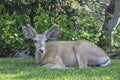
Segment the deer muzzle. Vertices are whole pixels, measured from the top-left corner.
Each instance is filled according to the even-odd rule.
[[[41,48],[39,49],[40,53],[45,53],[45,49],[43,48]]]

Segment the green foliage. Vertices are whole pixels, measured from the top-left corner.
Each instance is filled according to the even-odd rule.
[[[83,8],[81,6],[77,6],[77,9],[76,7],[77,3],[79,5],[78,1],[76,0],[63,0],[65,1],[59,0],[16,0],[3,0],[0,5],[0,37],[1,35],[0,42],[1,40],[0,47],[0,56],[4,56],[6,57],[11,56],[16,53],[16,51],[20,50],[24,50],[29,51],[32,53],[34,53],[35,52],[34,45],[32,41],[27,39],[23,36],[22,31],[21,29],[23,25],[30,24],[36,29],[38,33],[42,33],[49,27],[53,24],[55,23],[59,25],[59,27],[63,29],[63,31],[61,35],[58,39],[59,40],[70,40],[68,41],[75,40],[79,40],[83,39],[88,40],[92,42],[96,43],[99,41],[99,37],[101,33],[101,27],[102,23],[98,20],[98,18],[95,14],[88,12]],[[120,35],[120,30],[118,27],[117,30],[114,31],[115,33],[113,37],[114,41],[115,41],[114,44],[117,48],[118,50],[120,41],[119,39]],[[82,1],[84,2],[83,4],[87,1]]]
[[[8,14],[4,14],[1,16],[0,17],[0,24],[1,22],[0,27],[0,31],[1,29],[0,34],[1,38],[0,39],[1,43],[0,44],[1,51],[0,49],[0,55],[4,56],[4,57],[13,55],[17,50],[22,49],[22,47],[25,47],[22,45],[26,44],[24,42],[24,38],[22,38],[23,36],[21,32],[22,31],[21,29],[22,25],[27,24],[25,23],[29,21],[26,20],[29,20],[27,16],[25,15],[18,16],[15,12],[14,15],[9,16]]]
[[[120,60],[112,60],[112,63],[109,65],[105,67],[101,67],[85,68],[82,69],[78,67],[69,68],[71,67],[67,68],[47,68],[39,65],[35,65],[34,63],[34,59],[32,58],[26,59],[16,58],[18,59],[10,58],[6,58],[8,59],[1,58],[0,61],[0,80],[15,80],[13,79],[18,80],[20,79],[25,80],[30,80],[28,79],[33,80],[119,80],[120,78],[119,74],[117,73],[120,73]]]
[[[112,49],[114,50],[118,49],[119,51],[120,43],[120,27],[119,25],[115,31],[114,29],[112,36],[113,43],[112,46],[113,44]]]

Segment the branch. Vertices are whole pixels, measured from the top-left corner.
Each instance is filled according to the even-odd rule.
[[[109,31],[110,32],[117,27],[117,26],[120,22],[120,0],[115,0],[115,6],[114,15],[113,13],[114,17],[112,17],[111,21],[108,23],[107,27],[108,31],[108,35],[109,35]]]
[[[107,5],[103,3],[98,2],[100,1],[95,1],[91,0],[93,3],[105,9],[107,8]]]

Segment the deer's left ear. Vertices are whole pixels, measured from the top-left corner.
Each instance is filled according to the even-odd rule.
[[[37,33],[28,23],[27,25],[22,27],[22,31],[25,37],[28,38],[32,38],[33,39],[37,34]]]
[[[57,28],[51,31],[47,34],[46,35],[47,38],[50,39],[56,39],[62,32],[62,28]]]

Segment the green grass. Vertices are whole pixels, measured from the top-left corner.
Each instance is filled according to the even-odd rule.
[[[77,67],[71,68],[58,68],[60,69],[53,68],[53,69],[40,66],[41,65],[35,65],[34,60],[33,58],[24,59],[20,59],[16,58],[18,59],[8,58],[0,58],[0,80],[120,80],[120,60],[112,60],[112,63],[109,65],[105,67],[101,67],[87,68],[82,69]]]

